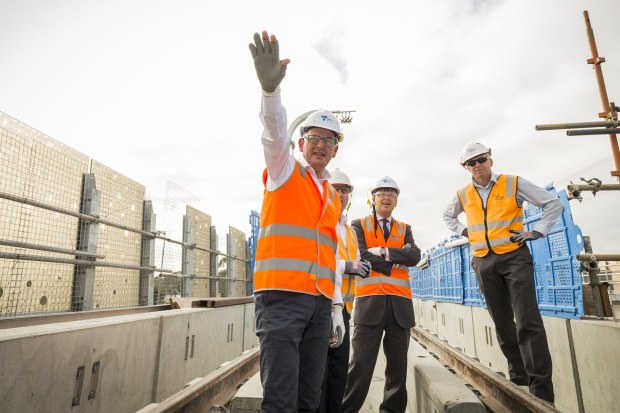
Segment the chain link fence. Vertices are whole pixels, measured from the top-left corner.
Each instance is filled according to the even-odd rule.
[[[251,294],[250,244],[242,231],[232,227],[219,237],[209,215],[187,204],[200,200],[177,184],[168,182],[165,199],[145,200],[145,187],[99,162],[0,112],[0,269],[0,318],[47,313],[119,308],[167,303],[170,298],[182,296],[203,297],[226,296],[243,296]],[[163,220],[159,231],[156,210]]]

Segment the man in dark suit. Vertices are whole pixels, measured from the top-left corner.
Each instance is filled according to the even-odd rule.
[[[356,278],[356,296],[353,314],[354,328],[351,344],[352,354],[348,373],[342,412],[358,412],[362,406],[367,395],[382,339],[384,352],[387,359],[384,398],[379,411],[404,412],[407,404],[406,380],[407,370],[407,354],[410,338],[409,331],[415,324],[409,279],[408,267],[416,265],[421,257],[420,250],[414,242],[410,225],[394,220],[392,214],[397,202],[400,191],[395,181],[388,177],[383,177],[371,188],[373,208],[373,214],[353,221],[351,226],[357,235],[361,259],[371,261],[373,273],[366,279]]]

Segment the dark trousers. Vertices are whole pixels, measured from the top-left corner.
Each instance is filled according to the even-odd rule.
[[[378,325],[372,326],[355,323],[351,344],[352,355],[348,373],[344,399],[341,411],[345,413],[350,412],[358,412],[362,407],[368,393],[380,346],[383,336],[383,349],[386,359],[384,395],[383,401],[379,407],[379,412],[405,412],[407,401],[406,381],[407,371],[407,354],[410,340],[409,329],[400,327],[394,318],[391,301],[386,295],[387,303],[384,320]]]
[[[263,390],[262,412],[314,412],[318,409],[321,395],[321,387],[327,354],[325,350],[329,341],[331,317],[331,301],[323,296],[316,296],[300,293],[271,290],[257,293],[255,297],[256,331],[260,346],[260,373]]]
[[[528,385],[531,393],[540,398],[553,402],[554,396],[552,377],[552,363],[543,322],[537,305],[533,264],[533,259],[528,249],[525,245],[518,249],[504,254],[497,254],[490,252],[484,257],[473,257],[472,262],[480,288],[484,295],[490,315],[494,322],[499,345],[508,361],[510,380],[520,385]]]
[[[351,317],[345,307],[343,310],[343,318],[345,326],[345,333],[342,344],[336,348],[328,348],[326,366],[322,384],[321,399],[319,413],[339,413],[342,404],[347,377],[350,349],[350,330],[349,323]]]

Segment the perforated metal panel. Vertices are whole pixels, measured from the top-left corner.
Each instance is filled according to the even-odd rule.
[[[96,185],[101,192],[100,216],[105,219],[121,225],[133,228],[142,228],[142,211],[145,192],[144,186],[134,181],[98,162],[93,159],[90,172],[95,175]],[[138,270],[97,267],[95,274],[95,283],[93,295],[94,308],[113,308],[129,306],[137,306],[139,302],[139,281],[140,275]],[[140,266],[141,248],[141,236],[136,233],[100,224],[99,229],[97,251],[107,257],[102,262],[122,263],[126,265]]]
[[[29,199],[76,212],[80,211],[82,177],[88,170],[88,157],[5,114],[0,112],[0,192]],[[0,259],[0,316],[10,316],[43,312],[70,311],[73,285],[73,265],[8,259]],[[11,241],[41,245],[72,250],[76,248],[78,229],[78,218],[5,199],[0,199],[0,240]],[[64,254],[5,246],[0,246],[0,252],[22,254],[69,259],[74,258]]]
[[[210,246],[212,218],[211,216],[190,206],[186,206],[186,215],[190,217],[193,223],[194,235],[194,241],[197,245],[208,249]],[[194,275],[199,276],[211,276],[211,262],[210,253],[196,249],[194,249]],[[210,297],[210,279],[194,279],[194,297]]]
[[[247,292],[247,283],[241,280],[247,280],[247,276],[246,272],[247,266],[245,261],[234,259],[229,259],[229,265],[232,265],[232,271],[229,272],[234,277],[233,287],[235,297],[245,296]],[[229,231],[231,242],[231,253],[234,257],[245,258],[246,250],[246,234],[243,232],[229,225]]]

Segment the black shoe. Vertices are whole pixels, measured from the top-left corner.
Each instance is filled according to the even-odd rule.
[[[529,380],[526,378],[520,378],[512,377],[514,378],[510,378],[510,381],[515,384],[521,386],[528,386],[529,384]]]

